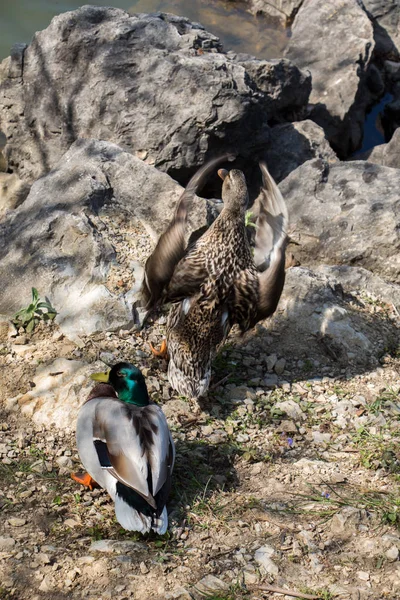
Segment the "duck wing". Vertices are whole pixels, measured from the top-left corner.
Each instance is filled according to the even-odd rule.
[[[190,180],[181,196],[172,219],[165,232],[161,235],[153,252],[146,261],[144,279],[142,287],[142,293],[147,309],[153,308],[160,299],[165,288],[171,280],[177,265],[185,255],[186,249],[185,236],[188,217],[188,205],[198,191],[204,184],[206,179],[218,164],[232,158],[228,153],[208,162],[200,168]],[[203,277],[202,273],[195,281],[200,280],[200,286]]]
[[[233,320],[238,323],[243,331],[250,329],[259,321],[271,316],[276,310],[283,289],[285,278],[285,252],[288,241],[287,233],[289,220],[286,204],[277,185],[269,173],[265,163],[260,163],[263,180],[263,186],[257,199],[254,213],[256,217],[256,234],[255,239],[254,262],[258,271],[246,270],[242,271],[234,285]]]
[[[264,163],[259,163],[262,174],[263,184],[256,202],[255,210],[256,222],[256,232],[255,239],[254,260],[255,264],[259,271],[265,271],[270,265],[274,257],[274,251],[283,246],[287,243],[287,234],[289,223],[289,218],[286,204],[278,187]]]
[[[156,502],[154,497],[168,480],[171,475],[174,459],[174,447],[165,417],[158,405],[151,405],[144,407],[139,407],[115,401],[102,402],[97,405],[94,420],[93,439],[101,467],[105,469],[119,481],[134,490],[141,496],[156,510]]]

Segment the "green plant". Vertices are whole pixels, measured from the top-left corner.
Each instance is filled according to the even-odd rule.
[[[319,600],[333,600],[334,597],[330,591],[326,589],[321,589],[315,590],[307,586],[301,586],[299,589],[301,593],[314,595],[312,596],[319,598]]]
[[[57,314],[56,310],[52,306],[49,300],[41,301],[38,292],[36,288],[32,288],[32,302],[25,308],[20,309],[14,316],[12,320],[13,324],[17,327],[23,327],[27,333],[32,332],[40,320],[48,321],[54,319]]]
[[[94,527],[89,527],[87,531],[90,536],[94,541],[98,541],[102,539],[103,539],[103,532],[101,528],[97,525],[92,526]]]
[[[302,367],[304,372],[310,372],[312,371],[314,366],[312,361],[310,359],[306,359],[304,362],[303,367]]]
[[[341,486],[336,486],[326,483],[321,483],[322,491],[314,486],[308,485],[310,492],[305,494],[297,493],[290,494],[297,499],[292,503],[288,503],[287,507],[277,512],[285,512],[295,514],[305,514],[310,513],[323,519],[328,519],[332,517],[340,510],[344,507],[350,506],[362,510],[378,515],[382,523],[393,525],[400,529],[400,497],[393,493],[372,490],[370,491],[363,491],[355,489],[349,489],[347,496]]]
[[[256,223],[252,220],[254,215],[254,214],[251,210],[247,210],[245,216],[245,226],[248,227],[252,227],[256,228],[257,227]]]

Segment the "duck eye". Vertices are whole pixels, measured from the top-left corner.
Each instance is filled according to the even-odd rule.
[[[116,373],[118,377],[122,377],[124,376],[122,371],[117,371],[117,373]]]

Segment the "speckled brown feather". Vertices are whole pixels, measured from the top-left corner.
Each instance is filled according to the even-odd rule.
[[[145,269],[145,275],[141,291],[147,310],[152,308],[161,300],[165,287],[171,280],[177,265],[185,255],[186,249],[185,236],[186,232],[188,205],[195,195],[204,184],[207,177],[219,163],[233,158],[229,155],[225,154],[208,162],[196,172],[187,185],[178,202],[174,216],[166,230],[160,237],[154,250],[146,262]]]
[[[284,269],[288,219],[286,205],[276,185],[264,165],[260,165],[262,172],[264,185],[258,200],[256,219],[255,254],[257,261],[253,257],[248,240],[245,224],[245,212],[247,204],[247,188],[243,173],[233,170],[225,176],[222,192],[224,208],[220,215],[209,229],[194,245],[177,264],[172,277],[165,289],[164,298],[175,301],[185,299],[182,303],[172,307],[167,324],[167,342],[170,358],[168,377],[173,387],[182,395],[194,397],[204,394],[208,387],[211,371],[211,363],[218,345],[224,341],[232,324],[237,323],[243,332],[251,328],[260,320],[269,316],[275,311],[283,288],[285,273]]]
[[[246,232],[245,223],[245,213],[248,201],[247,187],[243,173],[237,170],[231,170],[224,181],[222,189],[222,196],[224,207],[221,213],[212,225],[180,261],[166,290],[166,296],[169,301],[175,301],[198,294],[204,282],[218,279],[220,297],[225,298],[239,272],[253,263],[251,251]]]
[[[276,184],[263,163],[260,163],[263,179],[263,187],[257,200],[255,212],[256,216],[256,230],[254,258],[251,265],[240,273],[233,285],[233,292],[229,304],[229,310],[231,322],[238,323],[243,333],[251,328],[258,322],[272,315],[276,309],[283,289],[285,278],[285,252],[287,244],[288,214],[285,202]],[[261,273],[255,269],[261,269]]]

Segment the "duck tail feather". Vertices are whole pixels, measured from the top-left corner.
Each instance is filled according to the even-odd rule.
[[[151,528],[151,517],[142,514],[132,507],[117,493],[115,497],[115,511],[117,520],[124,529],[131,531],[137,531],[143,533],[149,532]]]
[[[162,535],[167,531],[168,523],[168,516],[166,506],[164,506],[163,510],[160,515],[160,516],[154,519],[153,520],[152,527],[151,525],[152,530],[161,535]]]

